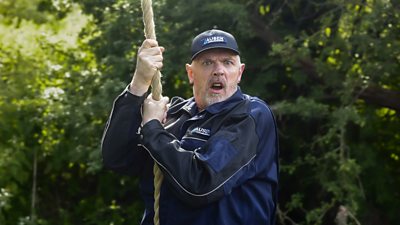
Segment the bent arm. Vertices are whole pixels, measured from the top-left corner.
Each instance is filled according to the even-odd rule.
[[[101,145],[102,149],[102,153],[103,163],[105,167],[119,173],[129,175],[137,175],[141,173],[147,153],[140,148],[138,146],[140,139],[138,132],[141,122],[141,106],[146,96],[136,96],[127,91],[127,88],[114,102],[112,110],[104,131]]]
[[[138,147],[139,141],[139,137],[138,130],[142,121],[141,108],[153,77],[156,71],[162,68],[163,62],[162,52],[164,51],[164,48],[159,46],[157,41],[150,39],[145,39],[138,51],[136,68],[130,84],[125,90],[114,102],[112,111],[103,134],[102,143],[102,150],[103,162],[106,167],[120,173],[131,175],[137,175],[141,173],[145,164],[148,165],[151,159],[143,149]]]
[[[241,118],[237,118],[228,126],[223,127],[206,142],[204,146],[193,151],[188,151],[182,148],[180,142],[172,135],[165,130],[158,120],[153,120],[144,125],[142,131],[143,137],[142,142],[144,146],[163,171],[167,181],[179,198],[189,204],[196,206],[206,204],[220,199],[231,191],[232,188],[238,185],[239,180],[243,181],[242,177],[250,174],[244,172],[255,158],[257,153],[257,147],[259,139],[256,133],[255,124],[254,120],[249,116],[245,116]]]

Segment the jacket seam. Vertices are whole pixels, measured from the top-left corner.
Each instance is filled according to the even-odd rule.
[[[182,139],[182,140],[187,139],[191,139],[205,142],[208,140],[194,137],[185,137],[185,135]]]
[[[153,160],[157,162],[157,164],[161,166],[170,176],[174,181],[183,191],[192,196],[199,197],[203,197],[209,195],[217,190],[227,182],[246,166],[251,163],[257,155],[258,154],[254,154],[249,160],[230,176],[224,181],[213,189],[205,193],[201,194],[197,194],[193,193],[188,190],[181,184],[179,182],[168,169],[155,158],[151,152],[146,146],[142,145],[141,145],[150,155],[153,159]]]

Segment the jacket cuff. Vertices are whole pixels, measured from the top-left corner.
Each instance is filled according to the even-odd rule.
[[[143,94],[145,95],[139,96],[135,95],[129,91],[129,89],[130,85],[128,85],[121,94],[117,97],[116,102],[116,103],[125,105],[126,104],[132,105],[136,105],[140,106],[143,103],[147,96],[147,93]]]
[[[143,126],[141,130],[142,138],[143,140],[145,137],[149,137],[153,135],[154,135],[155,131],[158,130],[164,130],[164,128],[160,122],[156,119],[152,119],[154,120],[151,120],[144,125]]]

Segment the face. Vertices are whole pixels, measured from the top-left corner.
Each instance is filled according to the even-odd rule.
[[[240,57],[230,50],[222,49],[211,49],[200,54],[193,60],[191,64],[186,64],[186,70],[188,75],[189,81],[193,86],[193,94],[198,108],[201,110],[212,104],[226,100],[233,95],[236,91],[242,75],[245,65],[240,62]]]

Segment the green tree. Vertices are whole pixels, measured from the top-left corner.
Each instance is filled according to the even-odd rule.
[[[114,80],[108,80],[101,66],[96,61],[96,57],[87,46],[90,36],[78,36],[84,27],[86,32],[95,29],[90,17],[83,15],[79,6],[68,1],[1,1],[2,12],[0,58],[0,107],[0,224],[108,224],[112,221],[122,223],[126,220],[139,221],[141,210],[134,210],[140,205],[128,199],[127,194],[132,199],[137,198],[133,182],[112,176],[101,170],[101,162],[99,156],[99,146],[106,119],[111,106],[114,93],[119,90],[120,83]],[[127,208],[120,209],[116,202],[120,197],[118,193],[109,190],[118,188],[125,201],[131,203]],[[125,216],[120,216],[126,211],[130,213]]]
[[[241,0],[203,1],[164,0],[153,2],[158,42],[166,48],[163,83],[165,95],[188,97],[192,94],[186,78],[184,64],[188,62],[190,41],[198,32],[215,27],[233,32],[239,43],[246,69],[241,86],[244,91],[266,100],[274,110],[278,121],[281,149],[281,176],[278,218],[278,224],[395,224],[398,218],[400,176],[399,145],[400,75],[400,43],[399,2],[387,0],[315,1]],[[116,224],[139,223],[142,211],[136,179],[119,176],[102,169],[99,150],[102,132],[114,98],[125,88],[131,78],[137,50],[144,38],[140,1],[116,0],[61,1],[57,0],[8,0],[0,2],[0,110],[0,224]]]

